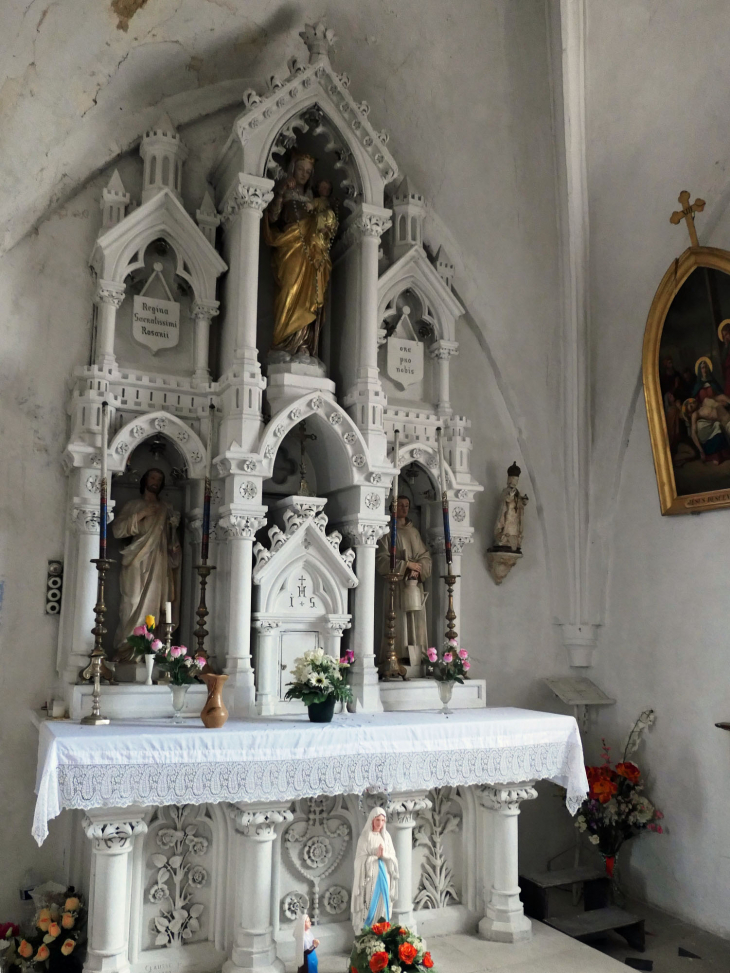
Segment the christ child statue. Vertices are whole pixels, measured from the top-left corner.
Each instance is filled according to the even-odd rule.
[[[354,865],[354,876],[351,906],[353,928],[358,936],[364,928],[382,919],[390,921],[393,901],[397,895],[399,871],[393,843],[386,826],[386,815],[383,808],[377,807],[371,811],[357,844]]]

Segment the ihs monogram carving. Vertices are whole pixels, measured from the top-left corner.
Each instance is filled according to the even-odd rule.
[[[296,870],[312,884],[311,909],[311,919],[316,923],[319,917],[320,890],[322,881],[334,872],[343,858],[351,838],[350,826],[345,819],[342,798],[317,797],[298,802],[298,814],[306,814],[306,820],[295,821],[284,833],[284,845]],[[339,904],[339,886],[338,893],[333,893],[332,902]]]
[[[158,822],[163,825],[155,833],[155,843],[164,852],[152,854],[150,860],[154,867],[152,883],[147,895],[150,902],[160,904],[160,910],[154,921],[156,937],[153,945],[170,947],[182,945],[191,940],[200,932],[200,920],[205,908],[203,904],[192,902],[196,892],[208,883],[208,871],[199,860],[206,856],[211,842],[200,830],[210,830],[210,823],[204,815],[199,816],[197,807],[187,805],[182,807],[172,806],[158,810]]]
[[[457,832],[459,828],[460,820],[459,816],[450,812],[452,803],[451,798],[452,788],[446,787],[429,792],[432,808],[419,811],[414,834],[415,844],[424,850],[424,863],[418,888],[414,901],[414,906],[424,909],[436,909],[446,907],[452,902],[458,902],[452,868],[445,856],[444,839],[447,834]]]

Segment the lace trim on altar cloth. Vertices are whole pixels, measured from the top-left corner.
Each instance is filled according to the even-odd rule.
[[[574,743],[560,742],[471,750],[387,754],[363,753],[335,757],[271,761],[184,762],[148,764],[61,765],[45,779],[39,789],[32,833],[40,845],[48,834],[47,821],[66,809],[85,809],[133,805],[154,806],[232,802],[284,801],[321,795],[359,794],[369,789],[385,792],[429,789],[450,786],[485,784],[512,784],[547,779],[566,789],[566,808],[574,815],[586,796],[582,748]]]

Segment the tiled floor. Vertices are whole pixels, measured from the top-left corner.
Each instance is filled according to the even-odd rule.
[[[582,944],[538,922],[533,922],[534,936],[530,943],[513,945],[487,942],[476,937],[462,934],[430,938],[428,942],[438,973],[567,973],[615,973],[633,968],[625,962],[626,958],[652,962],[653,973],[730,973],[730,942],[699,930],[663,913],[642,905],[628,902],[624,908],[646,918],[647,943],[644,954],[629,949],[623,939],[613,934],[591,946]],[[347,956],[325,956],[319,960],[319,973],[347,973]],[[679,948],[696,955],[697,959],[679,955]],[[289,973],[295,968],[287,967]]]

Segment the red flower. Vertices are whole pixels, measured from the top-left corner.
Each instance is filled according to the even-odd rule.
[[[637,765],[631,762],[623,762],[616,765],[616,773],[625,778],[632,783],[636,783],[640,777],[640,770]]]
[[[399,958],[407,964],[412,964],[417,955],[418,951],[413,944],[407,942],[399,945],[398,952]]]
[[[371,927],[373,932],[376,936],[381,936],[385,934],[391,927],[390,922],[383,922],[375,924]]]
[[[591,787],[591,797],[596,798],[605,805],[618,790],[617,784],[610,780],[599,780]]]
[[[423,957],[422,962],[423,966],[428,969],[433,968],[434,964],[433,960],[431,956],[430,952],[426,952]]]
[[[19,935],[19,926],[11,922],[0,923],[0,940],[3,939],[13,937]]]
[[[387,967],[389,959],[387,951],[379,951],[372,956],[369,962],[369,966],[372,973],[379,973]]]

